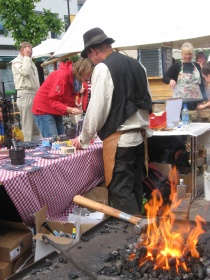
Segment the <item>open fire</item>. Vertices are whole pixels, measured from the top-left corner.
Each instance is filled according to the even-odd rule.
[[[185,220],[177,222],[173,213],[170,208],[170,203],[167,205],[164,204],[161,194],[157,189],[152,192],[152,197],[145,205],[148,221],[156,221],[148,224],[146,232],[141,235],[132,249],[129,255],[124,252],[123,256],[122,251],[118,251],[118,263],[119,261],[119,255],[121,255],[120,265],[123,267],[122,271],[126,269],[134,276],[130,279],[174,279],[178,280],[183,279],[210,279],[210,278],[205,278],[208,273],[207,273],[203,263],[202,264],[198,244],[199,236],[205,233],[204,226],[206,223],[202,217],[197,216],[193,223]],[[172,170],[170,182],[175,182],[171,184],[171,195],[170,199],[171,201],[176,190],[177,179],[172,177],[176,175],[176,170]],[[178,207],[181,202],[180,199],[174,207]],[[210,260],[208,264],[210,272]],[[123,274],[119,274],[123,279]],[[118,264],[118,273],[119,271],[119,262]],[[160,213],[161,208],[161,217],[159,217]]]
[[[140,267],[149,262],[155,270],[160,268],[166,270],[175,269],[177,273],[184,271],[188,272],[191,271],[189,265],[193,258],[195,259],[199,259],[199,253],[196,248],[199,236],[206,231],[201,228],[206,221],[197,215],[196,220],[196,226],[192,228],[192,225],[190,225],[180,223],[178,229],[176,224],[174,224],[175,220],[173,215],[170,211],[169,205],[165,205],[162,216],[157,222],[148,224],[147,232],[141,236],[139,246],[145,248],[144,254],[140,257],[138,262]],[[152,199],[146,204],[147,216],[149,220],[157,217],[157,214],[163,202],[159,193],[156,189],[152,194]],[[136,253],[130,255],[129,260],[136,258]]]

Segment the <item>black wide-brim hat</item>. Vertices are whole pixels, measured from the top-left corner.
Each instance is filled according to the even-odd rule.
[[[110,38],[105,34],[103,30],[97,27],[89,30],[85,33],[84,33],[83,37],[84,45],[84,49],[81,53],[81,57],[86,58],[87,58],[87,48],[93,45],[99,44],[105,42],[105,41],[111,44],[115,42],[112,38]]]

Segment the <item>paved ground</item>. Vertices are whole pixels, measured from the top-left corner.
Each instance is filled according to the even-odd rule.
[[[206,201],[204,191],[204,179],[203,175],[198,175],[197,178],[196,187],[197,185],[197,194],[190,206],[189,219],[193,221],[197,214],[198,215],[202,216],[206,221],[210,221],[210,201]]]
[[[190,208],[189,217],[190,220],[194,220],[194,219],[196,216],[198,214],[204,218],[205,218],[206,221],[210,222],[210,201],[206,201],[205,197],[204,184],[204,176],[201,174],[197,176],[196,185],[197,190],[197,194],[195,198],[191,204]],[[205,146],[207,150],[206,156],[207,168],[209,171],[210,163],[210,145],[208,144],[205,145]],[[210,180],[209,183],[210,185]]]

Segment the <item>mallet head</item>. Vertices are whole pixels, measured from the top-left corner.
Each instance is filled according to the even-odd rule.
[[[134,233],[139,235],[145,232],[146,232],[148,224],[151,224],[157,221],[156,220],[155,218],[151,219],[148,219],[144,218],[146,219],[141,219],[134,227]]]

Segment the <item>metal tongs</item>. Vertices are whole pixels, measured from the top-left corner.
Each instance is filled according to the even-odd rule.
[[[63,249],[60,245],[56,243],[52,240],[46,235],[42,235],[42,239],[46,242],[47,242],[51,245],[56,249],[59,250],[62,255],[73,264],[76,268],[84,273],[91,278],[91,279],[96,280],[98,279],[96,275],[86,267],[84,266],[86,265],[81,264],[72,256],[64,250]]]

